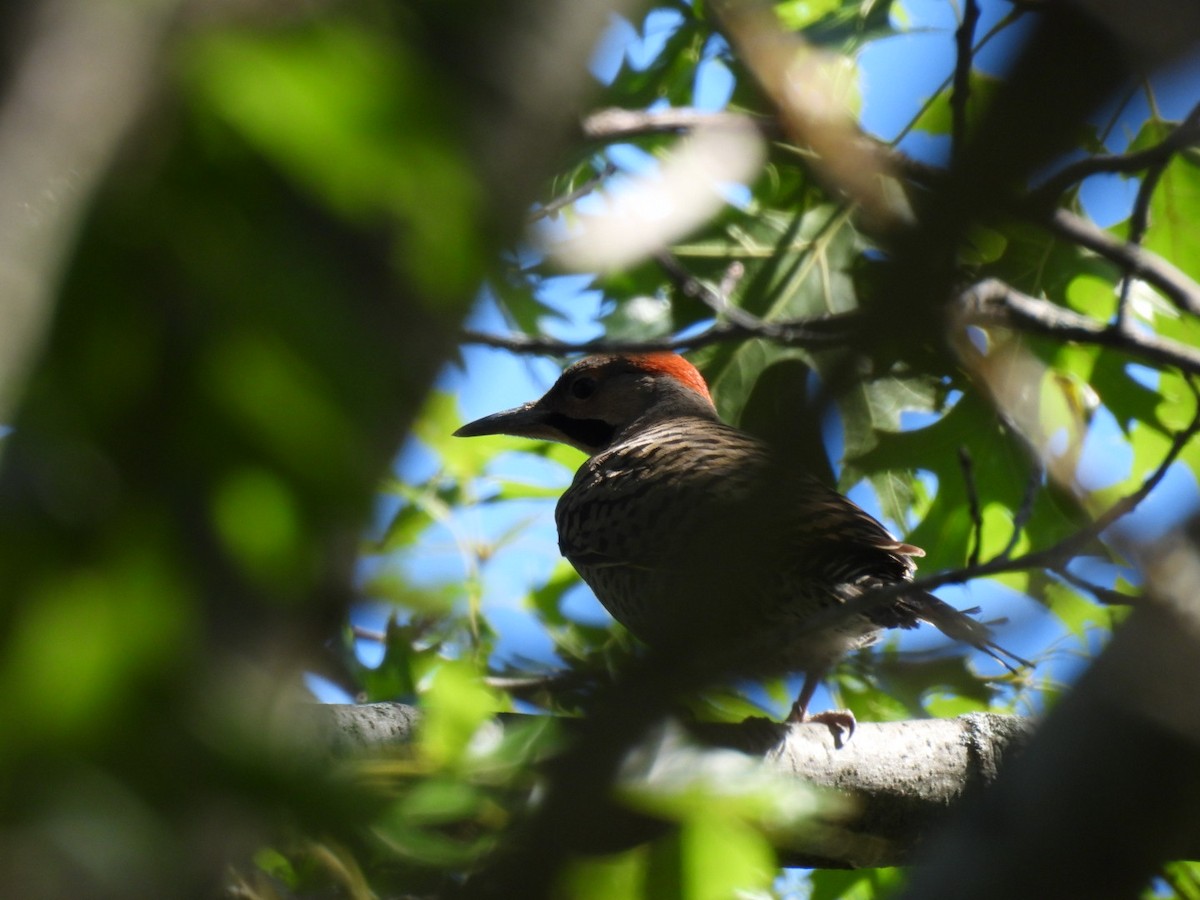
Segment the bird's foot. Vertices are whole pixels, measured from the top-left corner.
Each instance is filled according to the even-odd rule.
[[[851,739],[856,728],[857,722],[853,712],[847,709],[828,710],[820,713],[809,715],[800,705],[796,703],[785,721],[788,725],[804,723],[821,723],[828,727],[832,735],[835,745],[839,749]],[[843,732],[845,736],[843,741]]]

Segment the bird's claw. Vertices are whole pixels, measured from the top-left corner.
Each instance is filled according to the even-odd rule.
[[[828,710],[820,713],[809,715],[804,710],[794,707],[786,720],[786,724],[816,723],[825,724],[829,728],[837,749],[843,747],[852,737],[857,726],[857,722],[853,712],[847,709]]]

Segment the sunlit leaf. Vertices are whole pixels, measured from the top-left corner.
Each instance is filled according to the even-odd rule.
[[[497,700],[483,684],[475,668],[465,661],[447,662],[438,667],[423,698],[427,712],[421,728],[421,746],[424,753],[438,765],[446,765],[458,760],[466,753],[469,744],[479,728],[499,706]]]

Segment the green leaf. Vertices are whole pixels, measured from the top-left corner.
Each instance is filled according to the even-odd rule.
[[[556,565],[548,581],[529,595],[529,601],[538,613],[540,619],[548,625],[566,625],[567,621],[561,612],[562,597],[566,591],[580,584],[579,576],[571,565],[564,560],[560,560]]]
[[[890,36],[896,33],[891,23],[893,11],[896,5],[894,0],[862,0],[862,2],[841,3],[841,8],[810,25],[805,32],[805,39],[815,45],[850,53],[870,41]]]
[[[483,684],[476,669],[467,660],[445,661],[435,672],[430,685],[422,698],[426,714],[421,727],[420,744],[423,755],[439,766],[445,766],[461,760],[477,730],[500,706],[498,700]]]
[[[877,869],[840,871],[832,869],[814,870],[811,877],[812,891],[808,900],[874,900],[892,895],[903,884],[904,870],[896,868],[881,868]]]
[[[986,702],[978,699],[965,697],[961,695],[934,690],[929,692],[925,699],[925,710],[931,716],[937,718],[951,718],[970,713],[989,711],[990,705]]]
[[[1149,214],[1149,227],[1145,235],[1144,246],[1167,259],[1194,279],[1200,278],[1200,237],[1197,233],[1196,222],[1200,220],[1200,161],[1188,154],[1175,154],[1162,172],[1151,199]],[[1146,124],[1130,146],[1131,151],[1155,144],[1165,137],[1171,127],[1168,123],[1152,120]]]
[[[753,829],[737,821],[718,816],[696,816],[685,821],[675,834],[656,842],[652,847],[646,879],[646,898],[689,900],[722,900],[755,890],[764,890],[770,886],[775,870],[774,854],[768,842]]]
[[[902,432],[879,432],[877,445],[853,463],[860,471],[922,469],[932,472],[938,479],[938,491],[919,525],[908,534],[906,539],[926,549],[927,555],[921,562],[923,570],[960,567],[968,559],[973,533],[965,476],[958,458],[958,448],[966,448],[972,460],[972,476],[984,517],[984,547],[989,550],[1001,548],[1011,536],[1011,514],[1021,507],[1031,475],[1029,457],[1021,440],[1002,424],[984,398],[973,392],[965,394],[947,413],[928,427]],[[1080,511],[1062,503],[1055,491],[1039,490],[1026,528],[1028,541],[1036,547],[1054,542],[1069,533],[1080,521]],[[1026,580],[1021,574],[1001,578],[1007,584],[1020,588]]]
[[[206,31],[191,41],[184,68],[187,83],[198,100],[298,182],[345,215],[366,224],[387,218],[405,223],[396,235],[403,251],[396,257],[430,297],[456,296],[472,289],[482,272],[482,248],[478,245],[481,202],[472,163],[463,157],[457,124],[446,96],[427,87],[433,80],[421,51],[348,22],[326,22],[303,28],[244,31]]]
[[[1092,273],[1081,273],[1069,281],[1065,294],[1065,299],[1070,307],[1101,322],[1109,322],[1117,311],[1118,294],[1115,284],[1108,279],[1100,277]]]
[[[1077,590],[1056,580],[1046,579],[1043,583],[1042,598],[1050,610],[1068,630],[1073,635],[1085,646],[1090,633],[1098,629],[1106,631],[1111,628],[1111,621],[1107,608],[1088,598]]]
[[[979,122],[997,94],[1002,80],[973,68],[969,77],[969,101],[967,107],[968,131],[972,130]],[[950,103],[953,92],[947,89],[942,91],[918,118],[913,128],[933,134],[946,135],[951,134],[953,116]]]
[[[584,857],[572,859],[560,877],[561,892],[555,895],[581,900],[650,900],[644,889],[648,852],[646,848],[639,848],[628,852],[604,857]]]
[[[830,13],[840,9],[842,5],[841,0],[786,0],[775,5],[775,11],[782,25],[786,28],[797,30],[801,30],[816,22]]]

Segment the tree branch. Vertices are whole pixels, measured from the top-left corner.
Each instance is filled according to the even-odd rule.
[[[1070,187],[1092,175],[1106,173],[1132,174],[1163,164],[1179,151],[1200,142],[1200,104],[1196,105],[1181,124],[1159,143],[1143,150],[1118,154],[1102,154],[1085,158],[1067,165],[1049,177],[1033,191],[1031,197],[1035,202],[1051,206]]]
[[[1200,286],[1182,271],[1159,256],[1137,245],[1114,237],[1091,222],[1064,209],[1057,209],[1047,217],[1038,218],[1050,231],[1123,267],[1131,276],[1139,278],[1158,289],[1179,308],[1193,315],[1200,315]]]
[[[461,339],[463,343],[478,344],[517,353],[554,356],[584,353],[635,353],[665,350],[678,352],[722,342],[762,338],[785,345],[816,349],[842,345],[861,317],[856,311],[829,316],[775,322],[754,320],[757,324],[733,322],[718,322],[695,335],[667,337],[641,341],[617,341],[600,338],[580,342],[564,341],[546,337],[521,334],[501,335],[465,330]]]
[[[980,15],[977,0],[965,0],[963,7],[963,18],[955,33],[956,51],[956,60],[950,104],[952,115],[952,154],[955,160],[960,157],[967,140],[968,106],[970,95],[970,76],[973,60],[973,47],[975,31]]]
[[[972,546],[968,559],[968,565],[972,566],[978,563],[981,551],[983,539],[983,525],[981,509],[974,474],[974,462],[966,445],[961,445],[958,450],[958,456],[963,475],[968,505],[968,511],[971,519],[973,535]]]
[[[617,170],[616,164],[608,161],[598,174],[585,182],[577,188],[538,207],[529,214],[527,221],[532,223],[548,217],[563,208],[594,191],[607,178],[614,174]]]
[[[1061,340],[1113,348],[1160,366],[1173,366],[1185,372],[1200,375],[1200,350],[1132,328],[1103,324],[1048,301],[1031,297],[998,280],[990,279],[967,288],[959,297],[960,313],[969,324],[997,325]],[[735,321],[717,323],[693,336],[670,336],[646,341],[614,341],[601,338],[578,342],[521,334],[499,335],[467,330],[461,335],[464,343],[479,344],[524,354],[567,355],[582,353],[630,353],[662,350],[681,351],[723,342],[764,339],[788,346],[818,349],[847,345],[862,321],[858,311],[829,316],[773,321],[742,317]]]
[[[997,325],[1061,340],[1112,348],[1161,366],[1172,366],[1189,373],[1200,374],[1200,350],[1148,333],[1121,326],[1104,324],[1048,301],[1031,297],[996,279],[989,279],[969,287],[959,297],[959,308],[965,322],[970,324]]]
[[[836,751],[829,729],[818,722],[789,727],[756,719],[740,723],[694,723],[686,727],[692,737],[708,748],[734,750],[760,760],[771,771],[832,792],[844,800],[836,815],[826,815],[799,834],[787,835],[785,854],[788,864],[841,868],[889,866],[908,864],[917,848],[966,794],[995,780],[1004,762],[1029,742],[1034,723],[1022,717],[977,713],[954,718],[859,724],[852,741]],[[315,704],[302,708],[302,720],[313,745],[334,757],[370,757],[413,742],[420,724],[420,711],[398,702],[357,705]],[[501,728],[531,717],[508,714],[489,727]],[[678,744],[662,740],[656,753],[669,755]],[[658,770],[656,763],[637,767],[644,772]],[[648,776],[629,773],[635,784]]]
[[[1017,897],[1127,898],[1137,896],[1166,860],[1194,858],[1200,825],[1200,715],[1195,701],[1196,659],[1200,651],[1200,622],[1194,597],[1200,563],[1195,542],[1174,537],[1147,562],[1148,595],[1075,688],[1053,710],[1026,751],[1012,760],[989,793],[966,805],[954,823],[929,845],[925,864],[915,869],[902,897],[906,900],[999,900]]]

